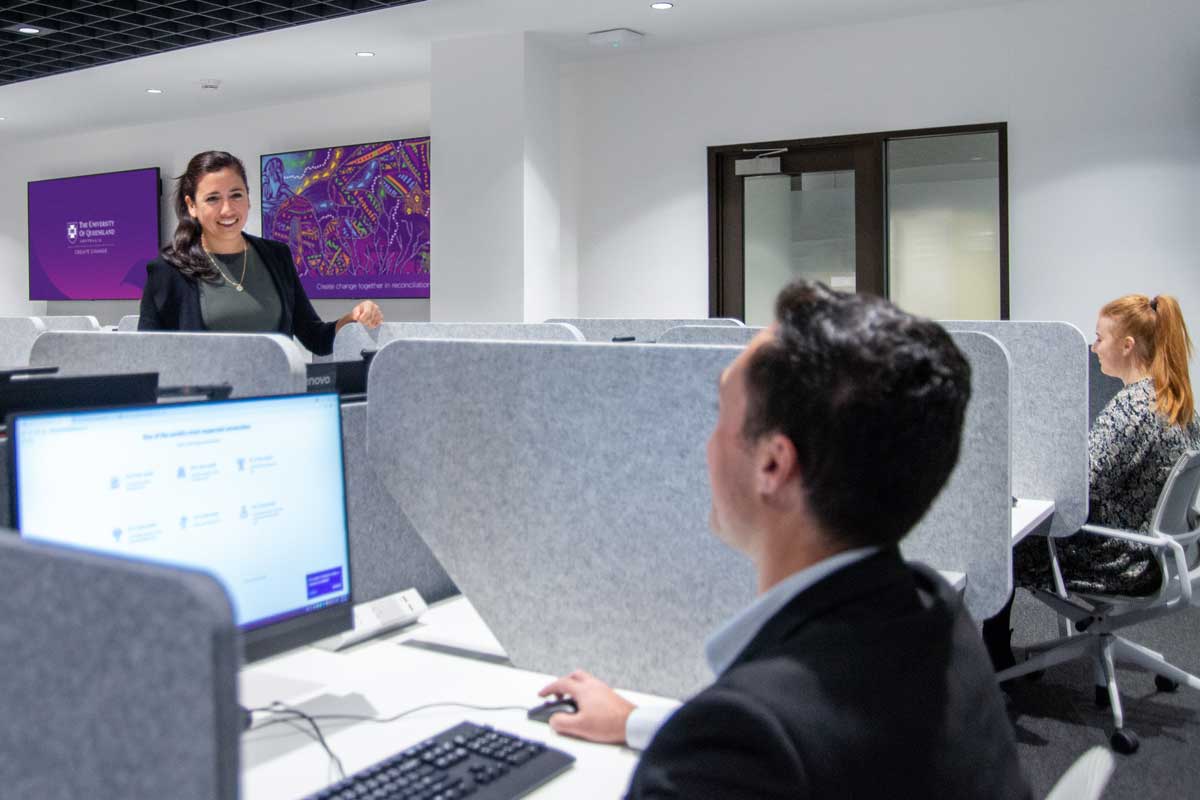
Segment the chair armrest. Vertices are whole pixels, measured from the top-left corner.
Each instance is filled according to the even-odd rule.
[[[1185,602],[1192,605],[1192,596],[1191,577],[1186,561],[1186,555],[1182,544],[1174,539],[1168,539],[1168,546],[1175,558],[1177,576],[1180,583],[1180,590]]]
[[[1165,548],[1169,543],[1175,540],[1165,537],[1161,537],[1153,534],[1141,534],[1095,525],[1083,525],[1079,530],[1109,538],[1115,538],[1143,544],[1157,548]]]

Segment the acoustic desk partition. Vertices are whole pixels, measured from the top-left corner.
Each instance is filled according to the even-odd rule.
[[[118,332],[130,332],[137,331],[140,318],[140,315],[126,315],[121,317],[116,327]]]
[[[964,603],[976,621],[992,616],[1003,607],[1012,589],[1011,560],[1011,533],[1010,358],[1003,345],[989,335],[971,332],[954,332],[952,337],[971,365],[971,396],[964,421],[958,462],[947,483],[926,514],[900,545],[904,557],[968,575]]]
[[[396,339],[468,339],[526,341],[584,341],[583,335],[570,325],[538,323],[475,323],[385,322],[373,330],[356,323],[345,325],[335,336],[333,355],[327,360],[341,361],[358,359],[365,349],[375,350]]]
[[[657,342],[667,344],[695,344],[744,346],[765,328],[727,325],[684,325],[668,329],[659,336]]]
[[[4,665],[0,675],[0,779],[5,797],[74,798],[171,798],[177,800],[234,800],[238,797],[239,741],[236,634],[229,600],[214,579],[202,574],[25,542],[9,531],[0,531],[0,648]]]
[[[47,330],[52,331],[101,331],[101,326],[97,318],[91,315],[53,315],[37,317],[45,324]]]
[[[33,317],[0,317],[0,368],[8,368],[28,366],[32,346],[37,337],[48,329],[40,319]]]
[[[1088,422],[1089,430],[1096,419],[1107,404],[1124,386],[1121,379],[1105,375],[1101,370],[1099,360],[1095,353],[1089,350],[1088,357]]]
[[[582,318],[547,319],[546,323],[565,323],[577,328],[588,342],[612,342],[616,340],[630,340],[641,342],[655,342],[670,328],[688,325],[719,326],[744,326],[740,320],[723,318],[705,319]]]
[[[157,371],[160,376],[161,387],[230,384],[233,397],[303,393],[307,390],[305,365],[299,346],[280,334],[257,334],[134,332],[119,335],[103,332],[51,332],[44,333],[35,341],[30,358],[32,366],[58,366],[62,375],[83,375]]]
[[[360,604],[416,587],[425,601],[431,603],[456,595],[459,591],[407,517],[401,506],[380,481],[368,457],[367,402],[342,404],[342,423],[351,561],[351,571],[355,580],[355,602]],[[446,486],[446,493],[454,493],[455,488]]]
[[[953,321],[941,323],[952,331],[974,330],[989,334],[1003,344],[1011,357],[1012,439],[1012,494],[1017,497],[1052,501],[1054,506],[1049,535],[1068,536],[1075,533],[1086,521],[1088,513],[1088,374],[1086,341],[1077,327],[1065,322],[990,321]]]
[[[716,420],[715,380],[740,350],[730,347],[412,340],[390,342],[372,363],[367,410],[370,459],[383,486],[393,495],[442,566],[479,612],[516,666],[559,675],[584,665],[614,684],[683,698],[712,680],[702,654],[705,637],[754,598],[755,578],[750,562],[714,538],[707,523],[711,504],[704,448]]]

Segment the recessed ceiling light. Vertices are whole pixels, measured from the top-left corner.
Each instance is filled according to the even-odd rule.
[[[651,2],[651,8],[655,10],[668,10],[673,8],[674,3],[670,2]]]
[[[374,57],[376,53],[369,51],[360,51],[355,53],[357,57],[363,58],[367,58]]]
[[[23,26],[17,29],[18,33],[29,35],[36,35],[41,33],[41,30],[38,28],[30,26]]]
[[[156,88],[150,88],[145,91],[150,94],[163,94],[163,90]]]
[[[0,122],[5,121],[6,119],[6,117],[2,116],[0,116]]]

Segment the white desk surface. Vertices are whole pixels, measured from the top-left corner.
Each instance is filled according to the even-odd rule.
[[[464,720],[485,724],[570,752],[577,760],[572,768],[529,795],[536,800],[621,797],[638,759],[637,752],[621,746],[595,744],[557,735],[547,725],[526,720],[525,710],[542,702],[535,693],[556,677],[402,644],[411,639],[470,650],[492,656],[503,656],[503,650],[468,600],[461,596],[432,605],[417,624],[335,654],[307,646],[242,669],[243,705],[263,706],[276,699],[313,715],[341,713],[385,717],[426,704],[449,701],[485,706],[516,706],[506,710],[485,711],[449,706],[427,709],[386,724],[363,721],[318,720],[324,736],[349,775]],[[325,752],[304,730],[312,730],[302,722],[253,729],[242,734],[242,797],[248,800],[304,797],[338,780],[336,770]],[[673,700],[622,690],[622,694],[638,705],[673,707]],[[966,584],[963,573],[941,573],[959,590]],[[261,725],[267,714],[255,713],[255,726]]]
[[[625,790],[638,754],[625,747],[589,743],[556,735],[547,725],[526,720],[525,710],[542,702],[535,693],[555,677],[473,659],[424,650],[400,644],[409,637],[500,653],[494,638],[464,597],[435,604],[416,626],[335,654],[308,646],[243,669],[243,681],[252,681],[263,705],[271,699],[261,693],[273,684],[292,695],[278,699],[312,714],[347,713],[386,717],[404,710],[439,701],[455,701],[486,706],[517,706],[514,710],[484,711],[446,706],[424,710],[391,723],[319,721],[328,742],[349,775],[464,720],[491,725],[576,755],[574,767],[529,795],[533,798],[619,798]],[[337,780],[336,770],[321,747],[307,735],[287,724],[276,724],[242,734],[242,797],[251,800],[270,798],[300,798]],[[675,705],[671,700],[622,691],[634,703]],[[295,687],[304,685],[318,687],[296,695]],[[257,712],[255,726],[268,716]]]
[[[1011,514],[1012,534],[1012,542],[1014,546],[1049,518],[1056,508],[1053,500],[1045,500],[1018,498]]]

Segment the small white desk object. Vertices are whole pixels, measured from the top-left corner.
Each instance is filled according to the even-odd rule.
[[[1055,512],[1055,503],[1051,500],[1045,500],[1018,498],[1012,510],[1012,545],[1014,546],[1048,519]]]

